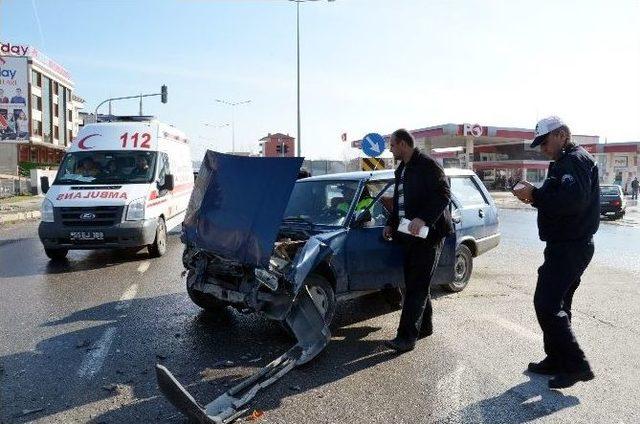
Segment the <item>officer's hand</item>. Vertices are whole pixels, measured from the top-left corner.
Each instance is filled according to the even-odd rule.
[[[418,218],[414,218],[409,224],[408,228],[410,233],[415,236],[419,234],[421,228],[425,226],[426,225],[424,221],[422,219]]]
[[[533,196],[532,194],[535,187],[527,181],[522,181],[518,182],[517,188],[512,191],[515,196],[520,200],[525,203],[529,204],[533,202]]]
[[[383,238],[386,240],[391,240],[393,231],[391,227],[389,226],[385,226],[383,229]]]

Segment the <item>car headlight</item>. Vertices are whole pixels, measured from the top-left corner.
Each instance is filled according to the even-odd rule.
[[[41,221],[46,222],[54,222],[54,212],[53,203],[49,200],[45,198],[41,206]]]
[[[145,215],[145,210],[146,198],[140,198],[135,200],[134,200],[128,205],[127,209],[126,220],[131,221],[139,220],[143,220]]]

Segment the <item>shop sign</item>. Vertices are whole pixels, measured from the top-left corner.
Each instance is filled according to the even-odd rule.
[[[613,164],[614,168],[626,168],[628,165],[628,157],[626,156],[615,156],[614,159]]]
[[[480,124],[462,124],[462,135],[466,136],[479,137],[481,136],[484,131]]]
[[[4,141],[29,140],[29,111],[27,105],[28,92],[27,61],[27,57],[9,56],[2,56],[0,59],[0,140]]]

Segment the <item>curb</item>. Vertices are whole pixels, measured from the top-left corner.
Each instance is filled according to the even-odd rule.
[[[42,216],[40,211],[27,211],[29,212],[24,212],[2,215],[0,215],[0,225],[5,224],[18,222],[36,219],[38,219]]]

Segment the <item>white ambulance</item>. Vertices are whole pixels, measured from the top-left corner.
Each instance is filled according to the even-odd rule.
[[[43,202],[39,235],[48,257],[54,260],[64,259],[69,249],[90,249],[121,248],[134,251],[146,246],[152,256],[162,256],[166,250],[167,231],[182,223],[193,187],[194,181],[189,142],[184,133],[151,117],[116,117],[113,121],[88,124],[82,127],[63,159],[56,177],[48,190],[45,183],[46,196]]]

